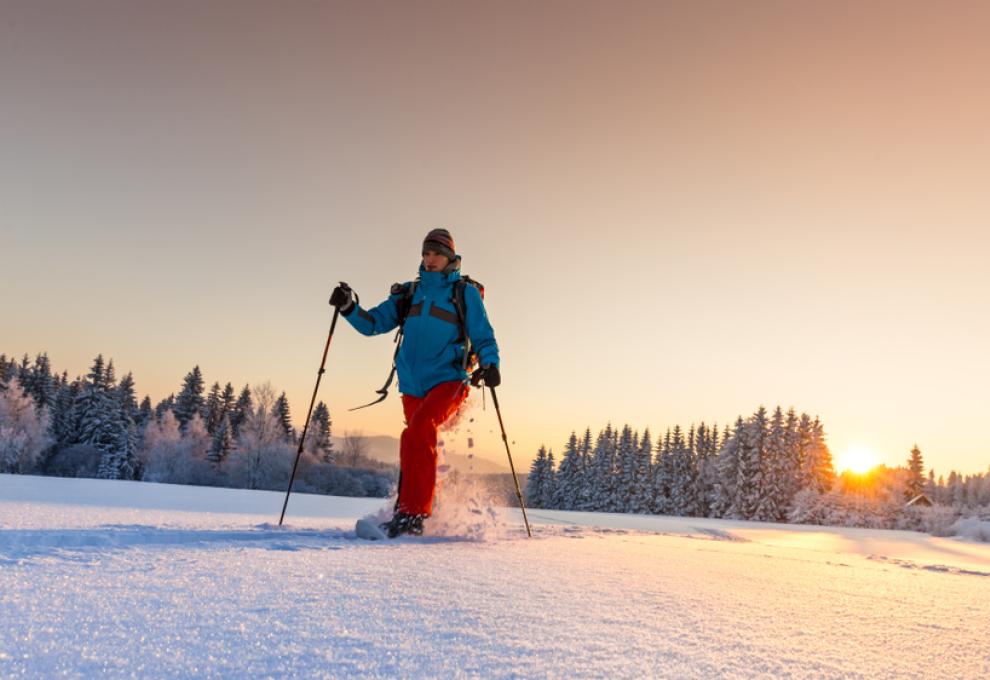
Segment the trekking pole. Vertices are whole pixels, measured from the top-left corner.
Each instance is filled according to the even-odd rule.
[[[528,536],[531,538],[532,534],[528,520],[524,503],[511,455],[509,444],[500,410],[495,388],[490,386],[489,389],[491,390],[493,401],[500,425],[503,441],[505,445],[510,466],[515,486],[516,493],[522,513]]]
[[[299,444],[282,510],[278,525],[282,525],[298,465],[304,446],[305,438],[322,376],[325,371],[325,365],[328,352],[335,328],[340,312],[340,308],[336,307],[334,312],[330,329],[327,339],[311,401],[303,429],[300,438]]]

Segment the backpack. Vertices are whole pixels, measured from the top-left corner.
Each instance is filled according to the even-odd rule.
[[[464,275],[454,284],[452,301],[458,316],[459,336],[456,342],[465,344],[464,363],[465,370],[471,370],[477,363],[476,353],[471,349],[466,330],[466,306],[464,296],[465,287],[470,285],[476,288],[484,301],[485,291],[484,285],[468,276]],[[397,303],[399,330],[396,339],[400,344],[405,322],[412,306],[412,302],[418,282],[418,280],[402,284],[398,283],[392,285],[391,295],[403,295]]]
[[[394,340],[396,347],[393,357],[391,371],[385,384],[377,393],[381,395],[378,399],[368,404],[350,409],[350,411],[358,410],[379,403],[385,399],[396,372],[396,359],[400,350],[404,333],[404,325],[412,306],[412,302],[419,279],[411,282],[393,284],[390,290],[390,295],[399,295],[403,296],[396,302],[398,317],[398,329]],[[477,289],[484,301],[485,291],[483,284],[463,274],[460,279],[454,284],[452,300],[457,314],[459,330],[459,335],[456,342],[464,345],[462,368],[469,374],[477,367],[477,354],[473,351],[466,329],[466,306],[464,296],[466,286],[471,285]]]

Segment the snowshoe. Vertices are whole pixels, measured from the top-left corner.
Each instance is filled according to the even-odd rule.
[[[388,538],[386,533],[377,525],[366,519],[359,519],[356,524],[355,531],[357,537],[366,540],[384,540]]]

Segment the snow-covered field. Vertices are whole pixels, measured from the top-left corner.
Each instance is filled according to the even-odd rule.
[[[276,527],[282,496],[275,493],[132,483],[0,475],[0,677],[406,677],[990,677],[990,545],[905,532],[788,526],[715,520],[531,511],[535,537],[527,539],[517,510],[471,512],[476,490],[451,490],[429,537],[381,543],[359,541],[352,533],[354,518],[382,510],[384,501],[293,495],[285,527]]]

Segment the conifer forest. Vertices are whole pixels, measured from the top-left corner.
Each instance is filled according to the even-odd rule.
[[[922,530],[938,533],[962,515],[990,515],[990,474],[964,475],[952,470],[947,477],[926,469],[918,446],[909,452],[903,467],[878,466],[864,474],[835,471],[823,423],[818,417],[777,406],[772,411],[763,407],[725,427],[705,424],[669,427],[661,436],[609,424],[594,436],[590,427],[571,434],[558,459],[547,447],[540,447],[524,480],[528,507],[577,511],[646,514]],[[113,362],[97,355],[86,375],[73,378],[53,370],[46,353],[15,360],[0,354],[0,472],[161,482],[283,491],[287,484],[301,433],[293,423],[288,398],[268,384],[235,388],[232,383],[205,385],[199,365],[184,376],[178,391],[155,404],[146,395],[139,402],[132,373],[117,377]],[[332,413],[321,401],[313,410],[294,490],[332,495],[385,497],[394,492],[397,474],[394,467],[366,458],[344,462],[332,443]]]

